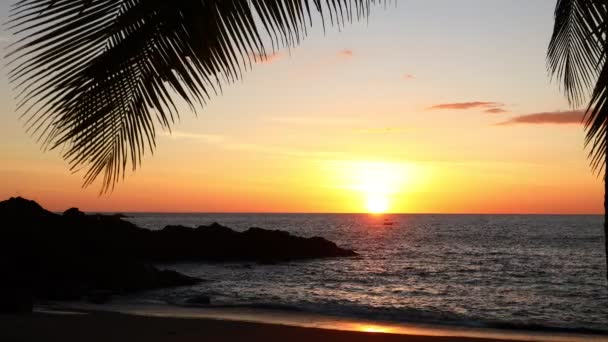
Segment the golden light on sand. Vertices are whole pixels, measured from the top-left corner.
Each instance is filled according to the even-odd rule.
[[[358,328],[357,330],[364,332],[377,333],[388,333],[392,332],[393,329],[389,328],[391,327],[377,325],[361,324]]]

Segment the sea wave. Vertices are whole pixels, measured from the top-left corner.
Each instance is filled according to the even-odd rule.
[[[192,304],[181,301],[167,304],[191,308],[218,309],[236,309],[271,310],[277,313],[284,312],[290,312],[305,313],[350,319],[370,321],[386,324],[430,324],[436,326],[479,328],[548,333],[559,333],[605,335],[608,339],[608,329],[596,329],[584,327],[562,327],[522,321],[518,322],[494,320],[472,319],[466,315],[445,311],[436,311],[413,308],[402,308],[370,307],[355,305],[320,305],[314,303],[287,304],[268,302],[257,302],[253,303],[205,305]]]
[[[375,225],[366,215],[303,215],[196,214],[186,215],[156,214],[145,216],[131,215],[130,220],[155,229],[168,224],[186,224],[199,225],[217,221],[234,228],[244,230],[252,226],[285,230],[301,236],[322,236],[343,246],[350,246],[361,254],[355,258],[316,260],[266,265],[251,263],[196,263],[161,266],[210,281],[193,287],[147,292],[141,297],[179,304],[192,297],[209,295],[212,304],[253,309],[275,308],[287,312],[298,310],[314,313],[377,320],[540,331],[595,333],[606,334],[608,325],[608,293],[606,287],[601,216],[488,215],[391,215],[392,226]]]

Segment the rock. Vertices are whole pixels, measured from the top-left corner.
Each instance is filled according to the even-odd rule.
[[[65,217],[74,218],[80,218],[78,219],[85,217],[85,213],[81,211],[77,208],[71,208],[67,210],[63,213],[64,218]]]
[[[188,286],[197,284],[201,282],[201,279],[188,276],[182,274],[175,271],[169,270],[156,270],[156,287],[163,287],[184,286]]]
[[[200,232],[207,234],[220,234],[231,235],[235,233],[236,232],[227,227],[223,226],[216,222],[213,222],[211,225],[207,226],[200,226],[196,229]]]
[[[62,216],[46,211],[35,202],[19,198],[12,198],[0,203],[0,235],[0,269],[3,273],[0,285],[0,310],[4,311],[27,310],[31,305],[32,299],[69,300],[78,300],[83,298],[95,302],[106,301],[99,293],[122,293],[164,287],[191,285],[200,280],[171,271],[161,271],[147,263],[141,256],[142,245],[148,243],[147,238],[149,231],[138,227],[117,217],[98,215],[86,215],[75,208],[67,210]],[[15,289],[27,288],[30,292],[19,296]]]
[[[146,245],[143,257],[165,262],[191,260],[230,261],[254,261],[260,263],[274,263],[282,261],[331,257],[344,257],[357,255],[354,251],[338,247],[335,243],[320,237],[305,238],[292,235],[285,231],[251,228],[244,232],[238,232],[216,223],[206,226],[201,226],[195,229],[182,226],[168,226],[161,230],[150,232],[150,243]]]
[[[111,301],[112,296],[112,292],[110,291],[106,291],[103,290],[99,291],[93,291],[86,296],[85,299],[88,302],[94,304],[105,304]]]
[[[33,308],[33,304],[32,295],[30,291],[24,289],[14,288],[0,288],[0,313],[9,313],[13,314],[26,313],[31,313]]]
[[[3,220],[14,218],[18,218],[27,221],[34,219],[40,219],[49,218],[56,215],[42,208],[39,204],[34,201],[25,199],[21,197],[12,197],[8,200],[2,201],[0,203],[0,213]]]
[[[199,295],[188,299],[184,302],[187,304],[198,305],[207,305],[211,304],[211,298],[208,296],[203,295]]]
[[[251,228],[241,233],[216,223],[196,228],[177,226],[168,226],[161,230],[153,231],[141,228],[115,215],[86,215],[75,207],[59,215],[49,212],[35,202],[18,197],[0,202],[0,268],[5,290],[0,287],[0,295],[6,294],[2,306],[15,311],[22,304],[26,311],[32,298],[67,300],[86,298],[93,301],[104,301],[97,291],[121,293],[164,287],[194,285],[202,280],[172,271],[160,270],[149,264],[153,262],[176,262],[193,260],[210,261],[248,261],[264,263],[274,263],[289,260],[354,256],[354,251],[338,247],[335,243],[320,237],[302,238],[283,231]],[[11,302],[11,293],[20,288],[28,288],[28,295],[15,296],[15,303]]]

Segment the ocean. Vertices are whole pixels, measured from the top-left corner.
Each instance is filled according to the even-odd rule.
[[[444,324],[460,326],[608,333],[608,288],[605,277],[604,241],[602,216],[527,215],[440,215],[294,214],[153,214],[131,213],[128,220],[148,229],[160,229],[169,224],[195,227],[216,222],[238,230],[254,227],[285,230],[300,236],[321,236],[359,253],[358,257],[302,261],[274,264],[240,263],[196,263],[162,264],[161,268],[171,269],[208,280],[196,286],[148,291],[129,298],[133,302],[183,305],[190,298],[202,295],[210,296],[213,307],[274,309],[388,322]]]

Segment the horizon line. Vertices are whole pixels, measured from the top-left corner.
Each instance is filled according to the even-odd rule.
[[[396,215],[535,215],[540,216],[544,215],[565,216],[600,216],[605,215],[602,213],[518,213],[490,212],[486,213],[464,212],[445,213],[437,212],[422,212],[418,213],[396,212],[379,213],[357,212],[271,212],[223,211],[83,211],[87,214],[232,214],[283,215],[364,215],[373,216]],[[62,214],[62,211],[58,211],[54,213]]]

